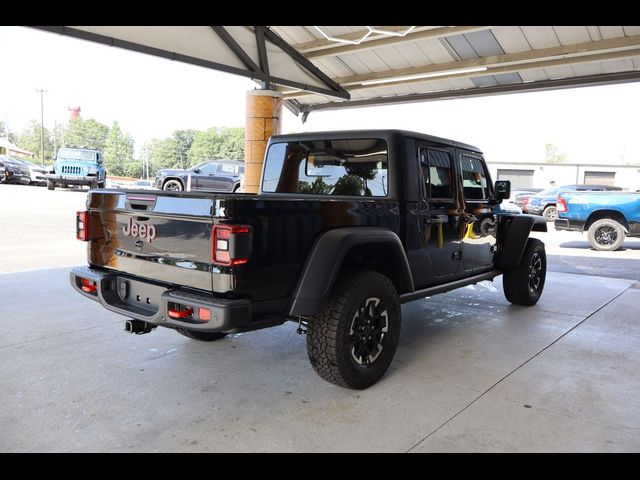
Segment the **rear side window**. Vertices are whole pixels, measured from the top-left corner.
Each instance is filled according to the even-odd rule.
[[[388,193],[388,155],[386,142],[381,139],[334,139],[276,143],[271,145],[266,156],[262,188],[262,192],[279,193],[290,193],[343,196],[385,197]]]
[[[481,160],[477,158],[465,155],[460,158],[460,162],[463,184],[463,190],[465,199],[470,200],[480,200],[487,199],[489,195],[487,184],[487,175]]]
[[[432,199],[453,199],[453,192],[452,180],[453,178],[451,156],[449,152],[431,149],[421,149],[421,162],[425,183],[425,189],[427,198]]]
[[[235,173],[235,172],[238,167],[239,166],[228,164],[221,164],[221,170],[219,170],[223,173],[231,173],[231,174]]]

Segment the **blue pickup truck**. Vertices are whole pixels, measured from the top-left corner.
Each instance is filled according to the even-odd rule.
[[[597,250],[612,251],[616,250],[622,246],[625,236],[634,237],[640,237],[640,192],[562,192],[557,197],[556,202],[558,217],[554,220],[555,230],[587,231],[588,239],[593,248]]]
[[[585,191],[621,191],[623,188],[604,185],[584,185],[566,185],[559,187],[552,187],[530,197],[526,205],[526,213],[543,216],[547,222],[553,222],[557,216],[556,198],[559,193],[564,192],[575,191],[580,192]]]

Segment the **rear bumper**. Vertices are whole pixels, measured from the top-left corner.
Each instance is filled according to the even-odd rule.
[[[77,175],[63,175],[47,174],[45,179],[52,181],[56,183],[62,183],[72,185],[89,185],[98,182],[98,177],[94,175],[83,176]]]
[[[75,267],[70,273],[70,283],[76,291],[86,297],[98,302],[110,311],[154,325],[168,327],[210,332],[224,332],[244,329],[251,323],[252,313],[252,302],[247,299],[236,299],[216,298],[212,294],[198,293],[183,290],[100,269],[85,267]],[[173,318],[170,313],[181,309],[190,308],[193,313],[189,317]],[[94,292],[83,290],[82,278],[96,283]],[[210,311],[210,319],[200,319],[200,308]]]
[[[584,226],[585,222],[583,221],[572,220],[564,218],[556,218],[554,221],[554,226],[556,230],[576,231],[581,232],[584,230]]]

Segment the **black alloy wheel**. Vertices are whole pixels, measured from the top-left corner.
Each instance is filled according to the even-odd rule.
[[[383,350],[387,334],[389,330],[389,325],[388,312],[380,298],[374,297],[370,297],[359,307],[353,318],[349,334],[350,351],[352,359],[360,366],[367,366],[374,363],[379,357]]]

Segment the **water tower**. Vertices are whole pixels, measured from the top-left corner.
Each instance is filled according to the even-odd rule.
[[[72,121],[80,116],[81,107],[80,106],[77,106],[73,107],[68,107],[69,113],[70,111],[70,116],[69,120]]]

